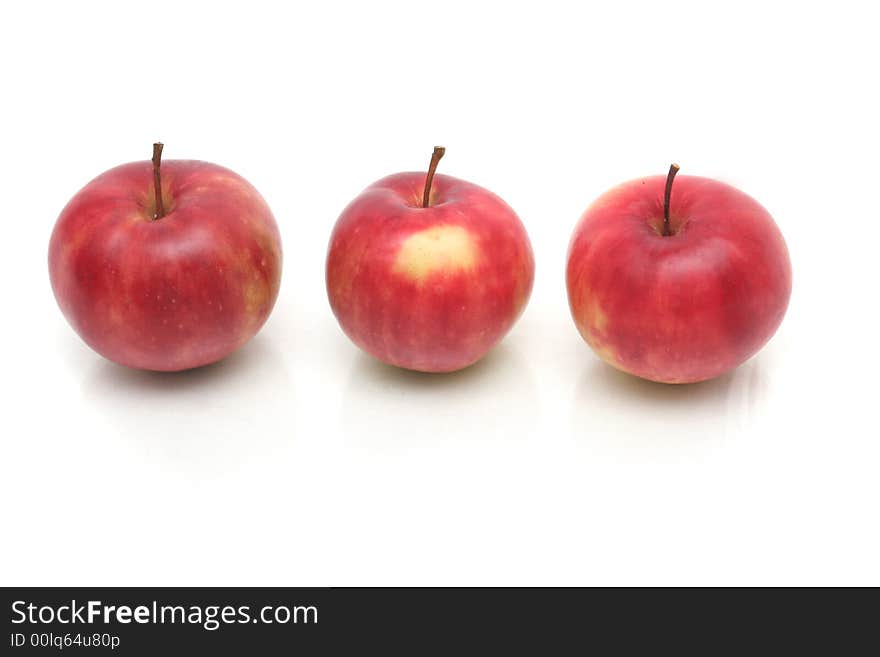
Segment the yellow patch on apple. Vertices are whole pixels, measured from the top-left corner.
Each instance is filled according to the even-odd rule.
[[[477,262],[477,246],[469,231],[462,227],[450,225],[442,225],[426,229],[413,234],[403,241],[395,259],[394,270],[421,284],[432,274],[441,271],[472,270]]]

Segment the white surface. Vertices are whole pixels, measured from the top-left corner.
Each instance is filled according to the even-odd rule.
[[[579,3],[446,3],[318,3],[295,10],[256,4],[7,3],[0,11],[4,132],[0,162],[4,232],[2,279],[3,438],[0,465],[0,584],[284,584],[879,584],[877,381],[878,345],[878,44],[869,4],[609,3],[588,10]],[[225,363],[179,376],[129,372],[94,355],[67,326],[51,295],[45,258],[51,226],[64,204],[86,181],[115,164],[148,157],[154,139],[165,141],[165,156],[207,159],[237,170],[259,188],[275,212],[284,239],[285,267],[279,303],[261,335]],[[787,318],[767,348],[736,372],[706,385],[667,387],[626,377],[601,364],[580,339],[567,311],[563,263],[573,225],[591,200],[621,180],[665,171],[672,160],[686,173],[721,178],[758,198],[774,215],[792,251],[795,289]],[[500,347],[473,369],[452,376],[425,376],[388,369],[358,352],[339,330],[324,297],[323,266],[328,235],[339,212],[367,183],[394,171],[424,169],[435,143],[448,147],[440,170],[493,189],[517,210],[531,235],[537,259],[536,286],[526,314]]]

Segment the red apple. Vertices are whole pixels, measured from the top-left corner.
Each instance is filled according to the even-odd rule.
[[[163,371],[185,370],[220,360],[252,338],[267,319],[278,295],[282,257],[279,231],[269,207],[254,188],[236,173],[212,163],[187,160],[170,160],[160,164],[161,144],[155,145],[153,162],[146,161],[124,164],[101,174],[76,194],[62,211],[52,234],[49,251],[50,278],[57,301],[71,325],[89,346],[110,360],[135,368]]]
[[[343,330],[358,346],[384,362],[408,369],[430,372],[447,372],[461,369],[480,359],[508,332],[526,305],[534,279],[534,261],[527,233],[514,211],[496,195],[474,184],[445,175],[433,175],[444,149],[436,148],[427,174],[414,172],[393,174],[371,185],[345,208],[335,226],[330,241],[326,266],[326,281],[330,305]]]
[[[683,176],[673,180],[678,167],[673,165],[668,176],[647,177],[624,183],[598,198],[581,217],[570,244],[567,267],[567,284],[571,313],[582,336],[599,356],[614,367],[643,378],[666,383],[686,383],[710,379],[738,366],[758,351],[774,335],[786,311],[791,291],[791,266],[785,241],[769,213],[755,200],[731,186],[707,178]]]

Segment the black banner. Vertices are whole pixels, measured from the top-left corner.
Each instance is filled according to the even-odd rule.
[[[498,654],[499,650],[524,650],[541,655],[584,653],[603,646],[602,653],[689,648],[707,655],[732,649],[762,652],[771,649],[788,652],[796,645],[828,649],[830,654],[856,654],[844,649],[877,646],[877,591],[704,589],[501,589],[139,588],[3,588],[5,630],[2,654],[189,655],[219,651],[223,654],[359,654],[363,651],[415,655],[440,649],[458,654]]]

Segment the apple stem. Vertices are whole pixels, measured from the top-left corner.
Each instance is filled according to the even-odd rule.
[[[664,209],[663,236],[670,236],[672,233],[670,229],[670,218],[669,211],[671,194],[673,181],[680,168],[678,164],[674,163],[670,165],[670,166],[666,182],[664,200]]]
[[[440,160],[445,153],[445,148],[441,146],[435,146],[433,151],[427,175],[424,189],[422,207],[425,208],[429,207],[429,200],[432,183],[436,169]]]
[[[160,169],[163,146],[161,142],[153,143],[153,154],[152,159],[156,210],[154,216],[154,220],[163,218],[166,214],[163,201],[161,189]]]

